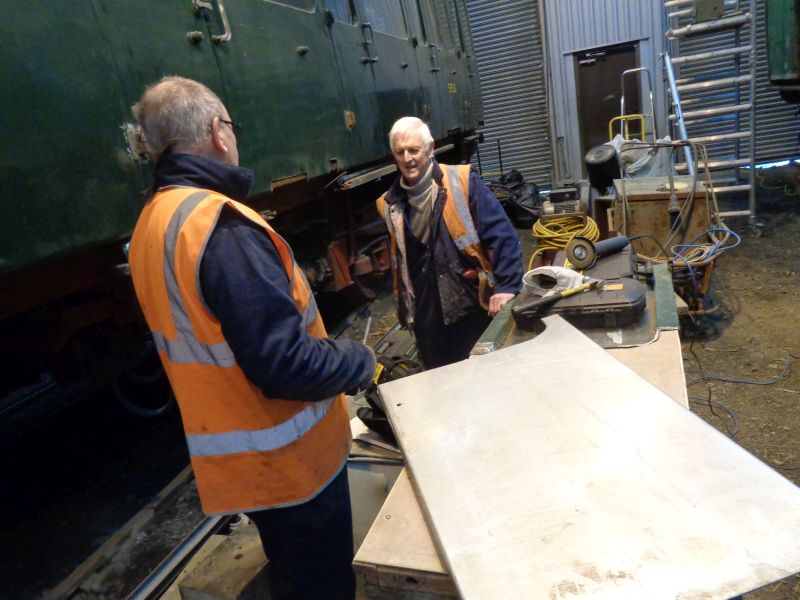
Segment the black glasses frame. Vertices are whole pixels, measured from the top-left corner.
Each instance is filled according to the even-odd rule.
[[[234,134],[238,137],[240,137],[242,133],[242,124],[228,120],[223,119],[219,118],[220,122],[226,124],[231,127]]]

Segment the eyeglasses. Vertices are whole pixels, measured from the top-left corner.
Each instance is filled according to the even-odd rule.
[[[220,122],[226,124],[231,127],[232,130],[236,137],[240,137],[242,133],[242,128],[241,124],[229,120],[221,119],[220,117]]]

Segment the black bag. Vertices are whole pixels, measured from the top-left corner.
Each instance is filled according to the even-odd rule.
[[[527,183],[519,171],[513,169],[497,179],[487,182],[487,187],[493,192],[515,227],[525,228],[532,227],[534,222],[538,219],[541,203],[538,187],[535,183]]]

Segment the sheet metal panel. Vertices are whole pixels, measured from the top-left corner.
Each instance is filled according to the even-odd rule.
[[[466,0],[483,98],[485,122],[484,133],[485,141],[480,148],[483,173],[501,170],[496,142],[500,139],[504,171],[516,168],[526,179],[542,187],[549,186],[551,179],[551,152],[543,60],[543,52],[536,0]]]
[[[580,135],[578,123],[573,55],[577,51],[639,40],[640,66],[648,68],[653,78],[657,125],[661,137],[666,132],[665,89],[661,75],[663,66],[657,56],[665,47],[662,3],[653,0],[646,2],[638,0],[540,0],[544,7],[546,55],[550,72],[554,138],[565,148],[563,153],[567,172],[563,176],[579,177],[583,169],[583,158],[580,151]]]
[[[546,330],[531,341],[379,386],[386,409],[405,455],[418,496],[444,560],[463,600],[565,598],[727,599],[800,571],[800,489],[623,365],[558,316],[545,318]]]

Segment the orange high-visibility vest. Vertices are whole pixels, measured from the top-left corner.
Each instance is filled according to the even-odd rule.
[[[207,241],[224,206],[231,207],[265,230],[276,246],[286,272],[293,299],[310,335],[323,338],[327,335],[307,280],[296,264],[288,245],[255,211],[216,192],[176,186],[158,191],[144,207],[132,236],[129,259],[135,290],[179,405],[202,507],[207,514],[228,514],[299,504],[315,496],[339,473],[348,457],[351,439],[346,402],[343,394],[317,403],[268,398],[244,376],[222,334],[220,324],[205,304],[199,285],[199,268]]]
[[[442,186],[446,194],[443,210],[443,220],[450,236],[459,250],[478,271],[479,283],[479,299],[482,307],[487,310],[494,283],[490,259],[482,245],[469,206],[469,177],[471,169],[470,165],[449,165],[439,164],[443,174]],[[404,235],[404,217],[402,207],[397,205],[390,205],[385,201],[387,191],[376,200],[377,211],[385,221],[391,237],[390,252],[390,261],[392,269],[394,298],[399,302],[404,302],[407,314],[413,321],[414,307],[413,289],[408,271]],[[405,294],[400,295],[401,281],[405,290]]]

